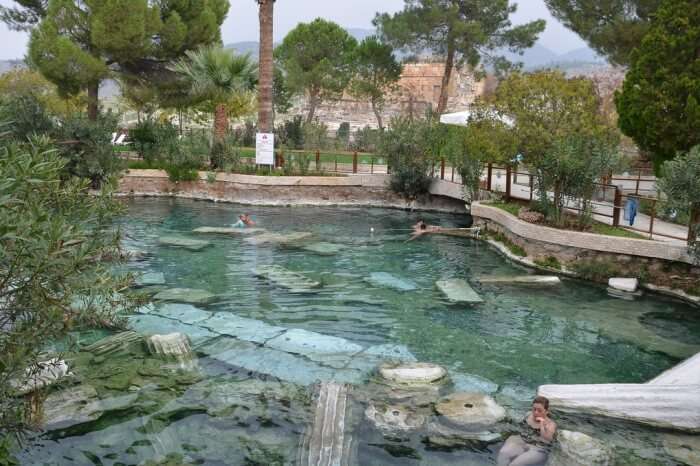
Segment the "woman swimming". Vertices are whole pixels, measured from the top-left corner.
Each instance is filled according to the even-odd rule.
[[[531,413],[521,422],[520,434],[509,437],[499,452],[497,462],[498,466],[531,466],[544,464],[548,457],[556,434],[557,426],[555,422],[549,418],[549,399],[539,396],[533,400]]]

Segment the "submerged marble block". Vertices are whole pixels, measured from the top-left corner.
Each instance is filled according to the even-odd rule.
[[[208,227],[200,227],[193,230],[193,233],[198,234],[209,234],[228,235],[235,236],[246,235],[259,234],[265,232],[266,230],[259,228],[245,228],[223,227]]]
[[[291,329],[266,342],[265,346],[289,353],[298,354],[314,359],[314,356],[324,358],[333,355],[339,354],[346,357],[347,359],[363,350],[363,347],[342,338],[321,334],[300,329]]]
[[[384,364],[379,369],[379,373],[386,381],[409,385],[414,384],[428,384],[440,381],[445,378],[447,374],[447,370],[441,366],[428,363],[410,363],[401,365],[389,364]]]
[[[206,304],[212,302],[217,296],[202,289],[178,288],[170,288],[157,293],[153,298],[154,300],[178,302],[194,304]]]
[[[319,242],[317,243],[312,243],[304,245],[299,249],[309,252],[320,255],[329,256],[337,254],[346,248],[341,245],[336,244],[327,242]]]
[[[450,395],[440,400],[435,407],[436,411],[450,422],[461,427],[477,430],[492,427],[505,418],[506,414],[505,409],[496,403],[494,399],[487,395],[476,393],[457,392]]]
[[[184,334],[176,332],[165,335],[152,335],[146,339],[146,343],[150,352],[155,355],[182,357],[192,357],[192,353],[189,338]]]
[[[210,318],[198,324],[201,326],[219,334],[226,335],[250,342],[262,344],[269,340],[274,338],[286,331],[287,329],[283,327],[272,326],[264,322],[257,320],[240,317],[234,314],[225,312],[219,312],[209,316]]]
[[[347,413],[349,409],[348,386],[333,382],[325,382],[320,385],[315,407],[313,421],[302,442],[300,464],[304,466],[348,466],[353,463],[352,441],[351,430],[346,424],[349,420]]]
[[[23,395],[53,384],[59,380],[67,376],[72,375],[66,362],[57,358],[53,358],[48,360],[38,362],[36,366],[25,369],[24,377],[20,380],[11,380],[10,384],[14,389],[17,394]]]
[[[441,280],[436,282],[437,287],[447,298],[450,302],[457,303],[464,303],[475,304],[482,303],[483,299],[478,295],[464,279],[449,279],[447,280]]]
[[[413,291],[417,289],[417,286],[414,282],[400,278],[385,272],[372,272],[369,277],[366,278],[365,281],[375,286],[383,287],[393,289],[397,291]]]
[[[308,232],[294,232],[285,234],[266,232],[252,237],[246,238],[246,242],[253,245],[273,244],[274,245],[286,245],[296,243],[306,239],[312,236],[312,233]]]
[[[611,450],[604,444],[600,441],[583,433],[564,430],[560,430],[557,434],[557,440],[545,466],[610,466],[614,464]]]
[[[634,278],[610,278],[608,282],[608,286],[613,289],[625,292],[632,293],[636,292],[638,287],[638,279]]]
[[[408,406],[400,404],[380,404],[370,403],[365,412],[365,416],[374,426],[383,431],[388,433],[413,431],[422,428],[426,421],[425,415],[418,413],[412,408]]]
[[[518,284],[551,285],[560,284],[561,280],[556,276],[532,275],[521,275],[519,276],[507,276],[487,277],[483,277],[478,280],[482,283],[511,283]]]
[[[258,266],[253,272],[256,276],[267,279],[274,284],[287,289],[293,293],[314,293],[318,291],[317,288],[321,288],[321,283],[307,278],[303,275],[289,270],[277,265]]]
[[[150,313],[156,315],[179,321],[185,324],[196,324],[212,317],[212,313],[203,310],[189,304],[173,303],[163,303],[153,309]]]
[[[687,359],[673,367],[665,371],[647,383],[657,385],[696,385],[700,386],[700,352],[694,356]]]
[[[192,251],[200,251],[207,247],[211,245],[211,243],[207,241],[197,240],[188,238],[173,236],[166,236],[164,237],[160,237],[158,241],[159,245],[163,246],[180,248]]]
[[[146,272],[141,274],[135,279],[134,284],[135,286],[139,287],[154,286],[163,285],[166,283],[164,274],[161,272]]]
[[[633,422],[656,427],[692,432],[700,432],[700,385],[664,385],[642,384],[593,384],[591,385],[544,385],[539,387],[538,395],[548,397],[553,410],[568,413],[596,415]]]
[[[129,326],[135,331],[141,334],[146,335],[177,332],[186,334],[194,345],[200,344],[205,341],[217,337],[217,334],[199,326],[186,324],[179,321],[156,315],[134,315],[128,317]]]

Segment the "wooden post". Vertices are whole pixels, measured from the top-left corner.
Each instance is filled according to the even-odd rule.
[[[320,171],[320,151],[318,150],[316,150],[316,171]]]
[[[338,164],[337,159],[337,152],[334,156],[334,171],[336,172],[338,171],[337,162]]]
[[[354,151],[353,156],[353,172],[354,174],[357,173],[358,165],[358,156],[357,151]]]
[[[441,159],[440,178],[442,180],[444,180],[445,174],[445,159],[443,158]]]
[[[617,227],[620,223],[620,214],[622,198],[622,195],[619,187],[616,186],[615,190],[615,194],[613,204],[613,226]]]
[[[373,174],[374,157],[372,154],[371,159],[371,166],[370,173]]]
[[[492,189],[492,180],[491,182],[492,176],[492,164],[490,161],[487,165],[487,179],[486,190],[490,192]]]
[[[638,176],[636,182],[635,195],[639,195],[639,191],[641,176],[641,170],[638,170]]]
[[[529,198],[532,203],[533,198],[534,186],[534,179],[532,174],[529,174],[529,191],[530,189]]]
[[[512,169],[510,165],[506,165],[506,183],[505,200],[506,202],[510,200],[511,196],[511,171]]]
[[[452,164],[451,169],[451,182],[454,182],[454,164]]]
[[[656,200],[654,200],[652,204],[652,210],[650,218],[649,237],[650,240],[653,239],[653,229],[656,212]]]

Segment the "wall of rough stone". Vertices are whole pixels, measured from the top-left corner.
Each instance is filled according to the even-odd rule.
[[[641,258],[680,262],[692,264],[692,260],[687,253],[687,248],[683,244],[651,240],[617,237],[565,230],[561,230],[525,222],[498,208],[481,203],[473,203],[471,209],[476,223],[484,226],[491,230],[500,231],[516,244],[524,248],[530,257],[537,259],[552,256],[564,263],[582,259],[609,259],[619,261],[631,261]]]
[[[215,181],[209,183],[205,172],[200,172],[200,181],[174,183],[169,180],[167,174],[160,170],[131,170],[119,181],[118,194],[124,196],[169,196],[246,204],[269,205],[357,206],[378,206],[405,209],[428,210],[453,213],[466,213],[463,201],[442,195],[427,195],[410,204],[401,197],[387,189],[388,175],[357,175],[330,177],[271,177],[229,174],[218,174]]]

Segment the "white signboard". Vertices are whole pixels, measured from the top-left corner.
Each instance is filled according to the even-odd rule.
[[[257,133],[256,138],[256,164],[261,165],[274,165],[274,133]]]

